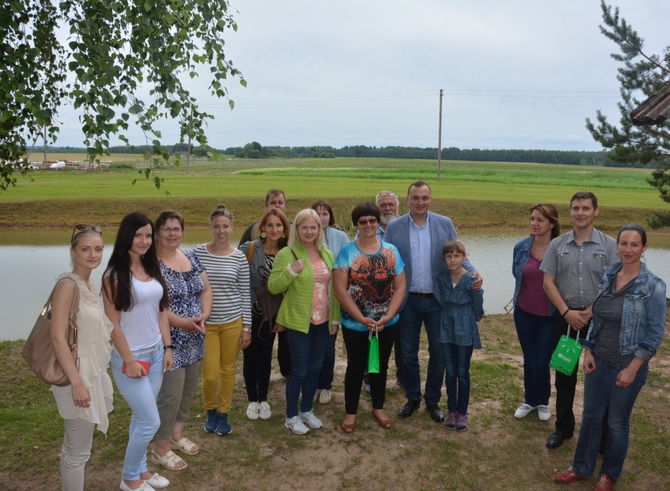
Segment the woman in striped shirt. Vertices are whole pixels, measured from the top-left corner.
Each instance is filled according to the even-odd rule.
[[[245,349],[251,341],[251,312],[249,267],[245,255],[229,243],[233,228],[232,215],[220,204],[210,217],[213,241],[196,247],[195,252],[205,268],[213,292],[213,304],[211,314],[206,325],[205,348],[202,369],[202,381],[203,402],[207,415],[205,430],[211,433],[217,431],[220,436],[231,434],[232,430],[228,420],[228,411],[230,410],[235,379],[235,367],[240,348]],[[217,396],[217,382],[219,387]]]

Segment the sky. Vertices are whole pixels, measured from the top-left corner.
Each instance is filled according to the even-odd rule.
[[[247,88],[230,78],[227,87],[236,107],[231,111],[227,101],[208,96],[208,68],[188,87],[199,97],[202,108],[216,117],[208,123],[207,137],[214,148],[238,147],[255,140],[265,146],[342,146],[353,145],[438,147],[439,91],[443,90],[442,148],[601,150],[585,128],[585,118],[594,118],[598,109],[618,121],[616,71],[620,64],[609,56],[619,47],[600,33],[601,15],[600,0],[415,0],[411,2],[391,0],[231,0],[238,31],[227,31],[225,54],[244,75]],[[621,14],[645,40],[645,51],[661,55],[670,42],[667,27],[670,5],[667,0],[619,0]],[[83,138],[75,111],[66,107],[61,111],[62,129],[56,146],[82,146]],[[160,124],[164,144],[177,143],[180,134],[176,120]],[[139,130],[128,132],[131,143],[144,145],[144,137]]]

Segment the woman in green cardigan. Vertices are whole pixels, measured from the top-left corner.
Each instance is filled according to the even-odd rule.
[[[326,248],[323,229],[317,213],[311,209],[305,209],[298,213],[291,228],[287,247],[277,253],[267,287],[273,294],[284,293],[284,298],[276,320],[277,324],[284,327],[291,357],[291,370],[286,385],[286,427],[297,434],[307,434],[310,428],[319,429],[323,424],[313,413],[312,406],[330,335],[336,335],[339,327],[339,304],[335,298],[332,283],[333,254]],[[302,391],[302,401],[298,412],[298,400]]]

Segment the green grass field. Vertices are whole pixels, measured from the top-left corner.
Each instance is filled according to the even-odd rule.
[[[371,199],[379,190],[390,189],[405,197],[408,184],[420,178],[432,186],[437,211],[446,213],[454,219],[461,212],[471,219],[463,226],[509,226],[500,217],[539,202],[549,202],[563,206],[568,204],[570,196],[577,190],[590,189],[597,193],[601,207],[613,210],[628,210],[633,218],[648,216],[653,211],[670,209],[646,182],[650,171],[642,169],[624,169],[538,164],[461,162],[442,162],[442,181],[436,181],[437,166],[435,161],[349,158],[252,161],[226,158],[218,163],[203,161],[195,162],[188,175],[183,168],[162,168],[155,171],[164,180],[160,191],[135,170],[103,171],[34,171],[29,178],[20,178],[18,186],[0,194],[0,226],[61,226],[72,221],[70,215],[87,208],[104,223],[117,223],[129,208],[153,212],[157,206],[193,210],[196,224],[205,224],[204,215],[219,202],[225,202],[235,213],[239,224],[249,223],[263,211],[263,196],[269,188],[282,188],[289,197],[289,214],[323,197],[348,205]],[[145,161],[141,155],[124,155],[117,162]]]

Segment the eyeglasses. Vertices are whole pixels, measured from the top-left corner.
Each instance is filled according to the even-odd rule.
[[[179,227],[172,228],[166,227],[162,227],[159,229],[167,235],[173,234],[176,235],[181,235],[183,230]]]
[[[373,225],[377,224],[378,220],[375,218],[371,218],[369,219],[359,219],[357,223],[358,223],[359,226]]]
[[[103,230],[100,226],[94,225],[78,224],[74,226],[72,235],[71,240],[78,234],[89,232],[93,232],[97,233],[101,235]]]

